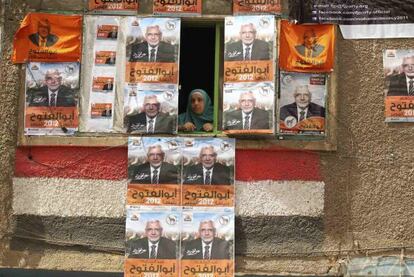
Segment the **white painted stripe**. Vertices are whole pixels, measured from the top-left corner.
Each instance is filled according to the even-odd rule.
[[[247,216],[291,216],[298,215],[303,216],[318,217],[323,215],[324,201],[324,183],[315,181],[260,181],[256,182],[236,182],[236,214]]]
[[[30,214],[44,216],[80,216],[116,218],[124,216],[126,192],[126,180],[117,181],[105,180],[92,180],[57,178],[14,178],[13,183],[14,194],[13,209],[15,214]],[[236,181],[236,215],[241,216],[305,216],[318,217],[323,215],[324,199],[324,183],[313,181],[270,181],[246,182]]]

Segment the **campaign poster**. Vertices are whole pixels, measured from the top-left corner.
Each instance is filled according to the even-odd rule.
[[[259,83],[236,83],[224,84],[223,99],[223,129],[225,133],[232,134],[274,134],[274,109],[275,97],[274,82],[261,82]]]
[[[178,105],[178,95],[177,86],[173,85],[167,85],[152,87],[154,86],[126,85],[124,89],[124,127],[127,133],[136,134],[158,134],[162,133],[167,134],[175,134],[177,131]]]
[[[182,218],[181,247],[181,276],[197,277],[202,276],[213,276],[234,277],[234,208],[217,207],[213,208],[197,207],[183,207]]]
[[[125,79],[127,83],[151,83],[158,84],[162,83],[169,84],[178,84],[179,76],[179,66],[180,28],[181,24],[180,19],[174,18],[142,18],[132,17],[128,18],[126,38],[126,71]]]
[[[280,14],[281,12],[281,1],[279,0],[233,0],[233,14],[235,15],[252,14]]]
[[[385,122],[414,122],[414,49],[388,49],[384,51],[383,60],[385,83]]]
[[[228,138],[184,138],[182,153],[183,157],[182,198],[182,206],[234,206],[234,200],[235,152],[235,140]]]
[[[101,50],[97,50],[95,53],[95,65],[100,66],[98,65],[114,66],[116,62],[116,51]]]
[[[26,68],[25,99],[25,135],[73,135],[78,129],[78,107],[79,85],[79,73],[80,67],[79,63],[44,63],[32,62],[27,64]]]
[[[98,13],[106,13],[104,12],[122,14],[127,13],[127,14],[131,13],[135,13],[138,11],[139,5],[138,0],[120,0],[122,1],[116,0],[89,0],[88,5],[89,11],[90,11]]]
[[[321,74],[299,73],[281,71],[280,74],[280,90],[279,113],[279,134],[293,135],[297,134],[308,135],[325,135],[326,113],[327,83],[327,74]]]
[[[253,82],[274,81],[274,75],[275,39],[276,33],[274,16],[266,15],[256,16],[248,16],[226,17],[225,22],[224,76],[224,83],[235,82]]]
[[[114,90],[115,85],[114,84],[114,77],[110,76],[95,76],[93,77],[92,90],[94,92],[101,92],[106,93],[113,92]]]
[[[95,27],[97,27],[96,32],[96,39],[101,40],[116,41],[118,38],[118,32],[119,26],[114,22],[106,22],[108,23],[99,24]]]
[[[12,59],[13,63],[40,62],[79,62],[81,58],[82,30],[82,15],[66,15],[43,13],[29,13],[23,20],[14,38],[14,46]]]
[[[180,241],[180,232],[181,210],[179,207],[155,207],[133,206],[127,206],[126,215],[126,247],[124,271],[126,277],[145,277],[149,276],[170,277],[174,277],[179,276],[179,269],[178,265]]]
[[[281,70],[300,72],[332,72],[334,64],[335,34],[335,30],[334,25],[327,24],[315,25],[304,25],[294,24],[286,20],[281,20],[279,66]]]
[[[128,144],[128,184],[127,203],[132,205],[180,205],[181,189],[181,179],[182,157],[181,153],[182,143],[182,139],[175,137],[129,137]]]
[[[202,7],[202,0],[153,0],[153,15],[164,15],[185,16],[190,16],[201,15]]]

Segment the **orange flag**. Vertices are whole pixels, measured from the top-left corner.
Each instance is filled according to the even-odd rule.
[[[22,22],[19,29],[15,35],[14,40],[14,46],[12,59],[13,63],[25,63],[30,61],[43,62],[61,62],[80,61],[81,57],[81,43],[82,21],[82,16],[78,15],[62,15],[42,13],[29,13]]]
[[[280,48],[279,67],[283,70],[301,72],[333,72],[335,40],[335,32],[334,25],[325,24],[321,25],[296,25],[284,20],[281,23]]]

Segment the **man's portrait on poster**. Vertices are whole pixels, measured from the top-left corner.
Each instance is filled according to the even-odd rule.
[[[51,33],[52,30],[51,25],[48,19],[43,19],[38,21],[37,26],[37,32],[30,35],[29,36],[30,41],[35,45],[41,47],[50,47],[54,46],[59,39],[58,36],[55,35]]]
[[[412,56],[407,56],[403,58],[401,66],[401,72],[395,75],[388,77],[389,82],[387,96],[414,96],[414,55]]]

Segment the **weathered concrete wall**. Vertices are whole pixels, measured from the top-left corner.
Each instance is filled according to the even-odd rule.
[[[382,50],[388,48],[410,48],[414,39],[344,41],[339,35],[338,44],[337,83],[338,111],[337,120],[338,150],[334,152],[291,151],[286,149],[267,151],[237,150],[237,197],[236,248],[238,272],[323,274],[337,272],[340,260],[347,255],[367,254],[365,249],[370,249],[369,253],[400,253],[398,247],[414,244],[413,219],[414,147],[413,124],[385,124],[383,114]],[[1,245],[0,251],[3,255],[1,266],[8,266],[86,270],[122,270],[123,205],[124,183],[126,168],[126,148],[19,147],[15,152],[16,143],[18,84],[19,78],[18,67],[10,65],[11,41],[19,21],[29,8],[21,3],[30,2],[30,8],[80,9],[82,1],[33,1],[13,0],[7,7],[1,77],[1,90],[2,102],[0,126],[1,159],[0,164],[0,238],[8,234],[12,200],[12,186],[14,190],[12,230],[14,236],[9,247]],[[205,1],[204,7],[221,14],[228,12],[231,1]],[[150,12],[144,2],[143,12]]]

